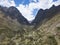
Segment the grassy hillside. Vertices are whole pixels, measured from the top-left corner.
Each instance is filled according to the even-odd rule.
[[[52,18],[48,21],[47,22],[43,22],[43,24],[37,28],[38,32],[42,35],[43,42],[42,40],[42,45],[60,45],[60,13],[56,14],[56,16]]]
[[[41,26],[40,26],[35,29],[33,28],[34,26],[23,25],[19,23],[18,22],[16,19],[11,19],[8,15],[7,17],[3,16],[5,15],[1,10],[0,12],[0,45],[60,45],[60,13],[56,14],[54,17],[49,20],[45,22],[43,21]]]
[[[23,40],[25,36],[25,34],[29,34],[27,33],[32,30],[33,26],[23,25],[18,22],[17,19],[12,19],[8,16],[5,16],[5,13],[0,10],[0,45],[19,45],[17,43],[21,40]],[[23,38],[23,36],[24,36],[24,37]]]
[[[1,10],[0,12],[0,45],[7,45],[7,43],[9,43],[11,39],[11,38],[15,36],[15,32],[22,29],[22,25],[21,27],[20,25],[15,18],[14,20],[13,20],[7,16],[6,18],[5,15]]]

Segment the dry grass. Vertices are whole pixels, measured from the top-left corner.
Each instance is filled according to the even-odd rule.
[[[17,22],[17,20],[13,20],[10,18],[9,17],[5,18],[3,17],[4,15],[4,13],[0,13],[0,45],[60,45],[59,41],[60,43],[60,26],[59,23],[60,25],[60,14],[58,14],[53,18],[40,26],[36,29],[33,29],[33,26],[22,25]],[[59,25],[58,27],[57,25],[58,25]]]

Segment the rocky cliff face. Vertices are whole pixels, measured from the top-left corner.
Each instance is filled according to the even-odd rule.
[[[41,9],[39,10],[34,21],[33,20],[31,24],[28,23],[28,22],[21,14],[15,7],[5,8],[7,7],[0,7],[0,45],[60,45],[60,6],[55,7],[57,6],[53,6],[49,9],[43,10]]]

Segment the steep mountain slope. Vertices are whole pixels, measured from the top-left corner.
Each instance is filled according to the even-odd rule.
[[[20,12],[19,13],[18,9],[12,6],[8,8],[6,7],[1,7],[0,5],[1,11],[3,11],[5,14],[5,16],[8,16],[12,18],[13,19],[17,19],[17,20],[19,23],[28,25],[29,23],[26,18],[24,18]]]
[[[31,26],[28,26],[29,22],[23,17],[15,7],[5,8],[7,7],[0,7],[0,45],[16,45],[14,41],[16,39],[14,38],[19,38],[21,36],[21,39],[25,31],[26,32],[27,32],[26,29],[28,30],[30,28],[31,30]],[[17,37],[18,35],[19,37]]]
[[[29,24],[29,23],[26,18],[24,18],[20,12],[19,13],[18,9],[12,6],[12,8],[11,6],[8,10],[8,14],[11,14],[9,16],[12,18],[16,18],[17,19],[19,23],[23,24],[27,24],[25,25]]]
[[[3,45],[6,43],[9,43],[5,41],[9,41],[8,40],[8,38],[7,37],[11,38],[12,37],[14,36],[13,31],[19,30],[20,26],[20,25],[15,18],[15,20],[13,20],[10,18],[9,17],[5,18],[4,15],[5,15],[0,9],[0,41],[0,45]],[[1,43],[3,42],[5,43],[2,44]],[[7,40],[5,40],[6,38],[7,38]],[[2,41],[2,40],[3,40],[3,41]]]
[[[53,5],[50,9],[45,9],[47,10],[40,9],[37,14],[36,17],[32,22],[32,24],[37,25],[38,23],[38,26],[40,22],[40,24],[45,20],[46,21],[50,19],[55,16],[56,13],[60,12],[60,6],[57,6],[57,7]]]
[[[0,8],[0,45],[60,45],[60,6],[55,7],[55,6],[51,7],[50,9],[42,10],[42,9],[38,11],[38,13],[34,21],[32,21],[31,26],[28,22],[28,21],[23,18],[19,12],[20,11],[17,11],[15,7],[5,8],[7,7],[2,8],[4,7]],[[22,21],[19,21],[20,20]]]
[[[43,24],[36,29],[40,32],[41,36],[42,34],[42,39],[45,39],[42,41],[42,45],[47,45],[45,44],[49,45],[60,45],[60,12],[58,13],[52,18],[46,22],[44,23],[43,21]],[[55,40],[55,41],[54,42],[54,40]],[[55,43],[56,43],[57,44],[55,44]]]

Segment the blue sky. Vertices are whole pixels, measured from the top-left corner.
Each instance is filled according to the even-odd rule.
[[[23,4],[25,5],[30,3],[30,1],[28,0],[14,0],[16,4],[16,5]],[[58,0],[53,0],[53,2],[57,1]],[[33,0],[31,1],[34,2]],[[38,3],[38,0],[37,1]]]
[[[28,5],[30,2],[30,0],[14,0],[17,5],[21,4]],[[32,0],[31,0],[31,2],[36,2]],[[39,1],[37,0],[36,0],[37,2]]]
[[[27,5],[29,5],[30,1],[30,0],[14,0],[17,6],[20,4]],[[38,11],[38,9],[34,9],[33,12],[33,14],[35,17]],[[35,2],[32,0],[31,1],[31,2]],[[36,0],[37,2],[39,1],[37,0]]]
[[[14,6],[18,9],[23,16],[29,21],[32,21],[35,17],[39,9],[44,9],[42,10],[49,9],[51,6],[52,8],[52,4],[53,5],[57,6],[60,5],[60,0],[0,0],[0,5],[7,7]]]
[[[53,0],[53,2],[54,2],[58,0]]]
[[[23,4],[25,5],[30,3],[29,0],[14,0],[16,4],[16,5]]]

